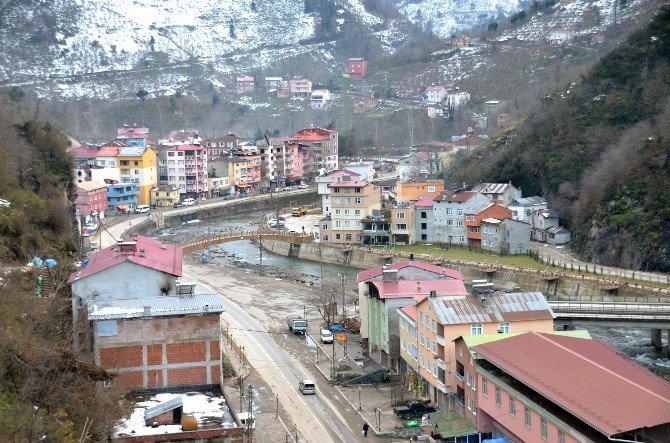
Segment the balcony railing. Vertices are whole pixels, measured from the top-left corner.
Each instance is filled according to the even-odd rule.
[[[444,337],[439,335],[437,335],[436,338],[436,342],[442,346],[446,346],[446,341]]]
[[[463,381],[464,377],[464,374],[462,373],[456,372],[455,374],[457,379],[460,381]]]
[[[456,395],[455,394],[454,398],[457,403],[464,407],[465,405],[465,403],[463,397]]]

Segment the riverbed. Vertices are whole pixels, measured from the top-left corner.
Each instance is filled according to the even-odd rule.
[[[346,266],[314,262],[276,255],[265,251],[261,252],[258,244],[247,239],[218,245],[214,245],[204,250],[191,254],[190,258],[200,260],[205,256],[207,261],[221,265],[230,266],[250,272],[261,273],[273,278],[303,284],[307,286],[342,292],[343,286],[347,305],[353,305],[357,300],[356,275],[359,269]],[[600,326],[576,327],[588,330],[593,338],[602,340],[609,343],[629,357],[670,380],[670,360],[659,351],[652,347],[649,330],[628,328]],[[264,213],[257,212],[248,214],[231,216],[224,219],[204,221],[186,224],[176,228],[167,228],[154,235],[167,243],[178,243],[208,235],[215,235],[238,230],[257,230]],[[664,345],[666,344],[667,334],[663,334]]]

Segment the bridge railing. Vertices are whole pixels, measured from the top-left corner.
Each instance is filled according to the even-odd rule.
[[[549,304],[555,312],[603,312],[617,314],[615,313],[654,314],[666,314],[670,315],[670,305],[666,304],[640,304],[620,303],[614,302],[596,303],[584,302],[586,303],[564,302],[555,302],[551,301]]]
[[[313,242],[314,238],[311,234],[295,233],[284,233],[280,231],[266,230],[258,231],[234,231],[219,235],[201,237],[195,240],[185,242],[179,245],[187,254],[210,246],[231,241],[243,240],[266,239],[274,239],[286,241],[297,244]]]

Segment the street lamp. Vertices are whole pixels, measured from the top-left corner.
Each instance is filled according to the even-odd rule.
[[[358,390],[358,410],[361,411],[362,411],[361,396],[361,388],[359,385]]]

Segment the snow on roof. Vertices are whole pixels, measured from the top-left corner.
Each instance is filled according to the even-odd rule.
[[[145,414],[147,410],[164,402],[172,400],[176,397],[181,397],[183,405],[183,414],[193,415],[198,422],[199,427],[216,427],[231,428],[238,427],[223,396],[213,392],[188,392],[183,394],[165,393],[156,394],[148,398],[144,397],[139,397],[130,416],[117,422],[114,431],[115,437],[138,436],[144,436],[180,432],[182,431],[181,424],[164,425],[153,428],[145,424]]]

